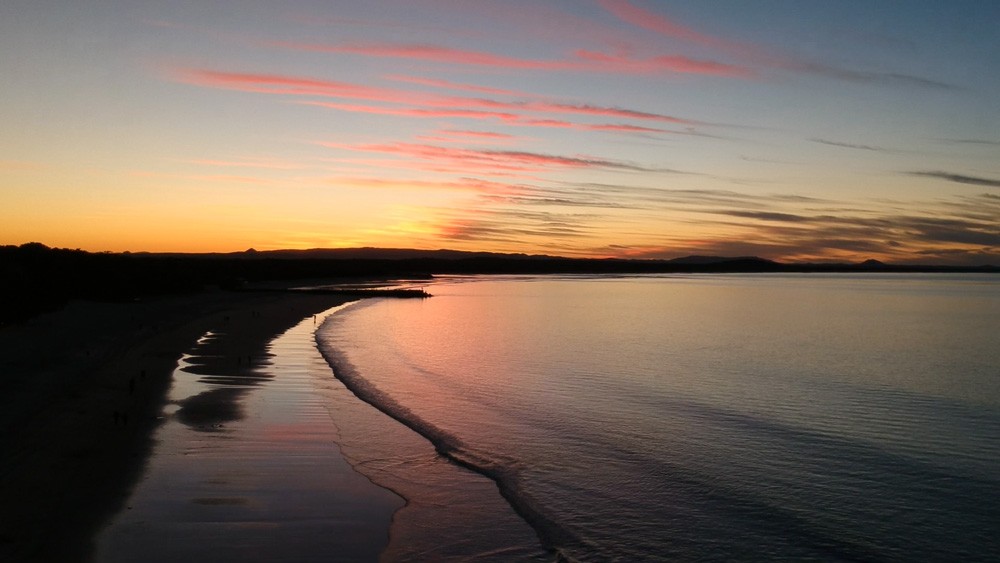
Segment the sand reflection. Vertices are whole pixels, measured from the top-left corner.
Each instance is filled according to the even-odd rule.
[[[404,502],[396,495],[375,485],[350,467],[337,448],[338,432],[316,387],[333,375],[315,348],[312,315],[269,343],[268,349],[244,350],[225,333],[207,333],[179,364],[164,423],[157,435],[158,446],[150,461],[146,477],[129,500],[129,507],[105,531],[99,541],[97,561],[214,561],[239,559],[243,561],[376,560],[387,541],[391,515]]]

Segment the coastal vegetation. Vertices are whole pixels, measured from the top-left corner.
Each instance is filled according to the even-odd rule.
[[[315,285],[398,279],[420,280],[436,275],[511,274],[589,274],[862,272],[895,273],[934,272],[1000,272],[1000,266],[971,267],[894,265],[871,260],[859,263],[782,263],[757,257],[691,256],[667,260],[568,258],[542,255],[510,254],[442,250],[378,249],[374,248],[256,251],[198,254],[172,253],[114,253],[52,248],[40,243],[0,246],[0,324],[21,322],[43,312],[55,310],[74,299],[120,302],[161,295],[193,294],[210,287],[243,291],[265,282],[318,281]],[[406,292],[398,296],[382,293],[378,296],[407,297],[422,296]],[[357,289],[342,289],[361,297]]]

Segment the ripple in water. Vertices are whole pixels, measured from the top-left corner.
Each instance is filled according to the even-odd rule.
[[[886,560],[996,560],[1000,555],[995,529],[1000,529],[1000,345],[1000,284],[988,276],[764,276],[488,279],[436,285],[429,300],[368,302],[331,317],[317,335],[324,354],[350,389],[430,441],[447,458],[495,480],[503,496],[535,530],[545,547],[577,560]],[[447,557],[457,560],[551,558],[518,531],[504,548],[507,522],[488,525],[495,512],[460,541],[448,541]],[[456,483],[472,472],[427,475],[410,502],[463,505],[470,514],[498,499],[497,486],[466,489]],[[393,526],[411,544],[410,559],[442,554],[435,538],[449,523],[430,520]],[[367,459],[381,459],[382,478],[389,479],[398,449],[390,440],[377,447],[355,439],[351,449],[362,472]]]

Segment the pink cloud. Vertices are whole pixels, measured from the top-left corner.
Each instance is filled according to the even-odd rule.
[[[509,134],[487,131],[478,131],[445,129],[441,129],[429,135],[423,135],[416,137],[417,140],[436,143],[454,143],[493,144],[510,142],[518,137]]]
[[[528,177],[527,173],[535,170],[514,164],[498,163],[488,167],[480,163],[471,162],[458,158],[447,158],[443,153],[436,156],[432,156],[428,154],[418,155],[399,149],[394,150],[390,147],[375,145],[362,145],[356,146],[334,143],[318,143],[330,148],[394,156],[403,158],[394,160],[376,159],[337,159],[343,162],[349,162],[355,164],[362,164],[368,167],[391,168],[409,172],[418,171],[438,173],[469,175],[510,176],[523,178]]]
[[[354,145],[326,142],[321,142],[322,146],[346,150],[404,156],[445,165],[446,168],[470,170],[487,173],[494,170],[517,172],[535,172],[556,169],[600,168],[624,170],[646,170],[635,165],[583,155],[572,157],[520,151],[479,150],[410,143],[397,143]]]
[[[458,171],[485,172],[496,170],[511,172],[528,172],[544,170],[543,164],[559,164],[558,160],[546,162],[544,158],[514,158],[506,159],[490,151],[480,151],[423,144],[403,143],[352,145],[333,143],[319,143],[324,146],[355,151],[408,157],[433,164],[431,170],[454,172]]]
[[[338,185],[348,185],[356,187],[383,189],[381,188],[398,189],[402,188],[439,189],[469,191],[490,196],[514,196],[524,194],[527,188],[518,185],[467,177],[449,181],[419,180],[411,180],[407,179],[397,180],[367,177],[338,177],[327,180]]]
[[[628,0],[598,0],[600,5],[611,14],[625,22],[663,35],[706,46],[720,49],[726,51],[739,50],[744,47],[736,43],[704,34],[676,22],[666,17],[634,5]]]
[[[578,50],[575,54],[581,61],[587,61],[597,68],[617,69],[617,71],[633,74],[679,73],[748,78],[754,76],[753,71],[744,67],[711,61],[700,60],[678,55],[662,55],[645,58],[636,58],[623,54],[614,55],[584,50]]]
[[[588,129],[599,131],[613,131],[639,133],[666,133],[671,132],[663,129],[624,124],[600,124],[596,125],[589,125]]]
[[[453,64],[496,67],[516,69],[552,70],[562,69],[567,63],[560,61],[547,61],[517,58],[476,51],[464,50],[426,44],[365,43],[341,44],[270,42],[269,46],[302,51],[307,51],[352,54],[375,57],[408,59]]]
[[[548,102],[530,102],[522,105],[526,109],[543,112],[549,112],[570,113],[590,115],[660,121],[670,123],[692,125],[699,124],[699,122],[667,115],[612,107],[607,107],[584,104],[571,104]]]
[[[787,67],[797,64],[753,44],[735,41],[702,33],[659,14],[634,5],[628,0],[599,0],[600,5],[612,15],[629,24],[669,37],[718,50],[741,60],[770,66]]]
[[[567,114],[623,118],[694,126],[701,122],[663,114],[589,104],[576,104],[545,100],[507,101],[484,98],[439,95],[389,88],[368,86],[346,82],[263,73],[242,73],[197,69],[181,69],[170,72],[176,80],[205,87],[221,88],[247,92],[300,97],[317,97],[344,101],[303,100],[296,103],[350,112],[422,118],[454,118],[499,121],[512,126],[561,128],[594,131],[669,133],[673,131],[625,123],[597,124],[584,123],[528,114]]]
[[[771,51],[758,45],[730,40],[702,33],[674,21],[664,16],[637,6],[626,0],[599,0],[600,5],[610,13],[626,23],[672,38],[715,49],[739,60],[772,68],[807,73],[840,80],[863,83],[872,82],[935,89],[955,89],[954,85],[925,77],[895,72],[874,72],[840,67]],[[655,57],[643,63],[654,66],[658,63],[669,69],[682,73],[692,62],[688,60],[679,60],[675,57]],[[693,66],[701,73],[712,74],[714,63],[706,62]],[[725,75],[732,70],[725,65],[714,70]],[[636,61],[625,61],[626,64],[635,65]],[[733,67],[740,70],[744,67]],[[642,69],[642,64],[636,70]],[[607,56],[597,55],[602,58]]]
[[[499,120],[510,126],[559,128],[598,131],[638,132],[655,133],[677,133],[669,130],[626,124],[586,124],[554,119],[537,119],[511,113],[462,109],[404,108],[330,102],[304,101],[302,104],[358,113],[367,113],[379,115],[390,115],[423,118],[454,118]],[[494,139],[512,138],[511,135],[492,133]],[[424,140],[445,140],[438,137]],[[480,134],[479,138],[485,138],[489,134]]]
[[[456,130],[449,129],[441,130],[440,133],[448,136],[480,138],[497,139],[510,139],[514,137],[508,134],[488,131]]]
[[[463,102],[490,107],[510,109],[522,109],[532,111],[585,114],[649,120],[655,120],[688,125],[699,124],[695,121],[666,115],[614,107],[605,107],[588,104],[573,104],[542,100],[527,102],[508,102],[479,98],[456,98]],[[538,97],[529,93],[500,89],[450,81],[404,76],[392,75],[389,79],[447,89],[497,94],[526,98]]]
[[[647,120],[654,120],[682,124],[697,124],[698,122],[667,115],[626,109],[585,104],[573,104],[544,101],[519,101],[511,102],[481,98],[442,96],[389,88],[373,87],[345,82],[261,73],[240,73],[199,69],[180,69],[172,71],[172,75],[181,82],[207,87],[221,88],[258,93],[287,95],[328,97],[440,108],[448,108],[445,115],[438,110],[422,110],[386,108],[380,109],[375,106],[353,106],[356,111],[366,111],[390,115],[445,116],[461,117],[465,114],[475,118],[473,110],[453,110],[459,106],[467,106],[497,110],[548,112],[611,116]],[[511,120],[516,120],[520,117],[510,111],[478,112],[479,116]],[[340,104],[337,109],[351,110],[352,105]]]
[[[496,110],[506,110],[525,111],[541,113],[559,113],[616,117],[646,120],[652,120],[678,124],[693,125],[699,124],[699,122],[667,115],[621,108],[583,104],[575,104],[546,101],[505,101],[481,98],[448,98],[444,101],[452,105],[457,103]]]
[[[611,55],[584,50],[576,51],[574,58],[551,60],[527,59],[425,44],[367,43],[359,44],[316,44],[280,42],[269,42],[269,46],[295,50],[350,54],[383,58],[398,58],[456,65],[479,66],[518,70],[576,71],[618,74],[656,74],[671,73],[694,74],[744,78],[753,76],[753,72],[746,68],[712,61],[697,60],[678,55],[653,57],[645,59],[629,57],[623,54]]]
[[[223,88],[257,93],[307,96],[305,95],[400,102],[407,100],[403,92],[388,89],[365,86],[351,83],[262,73],[243,73],[197,69],[175,69],[171,73],[176,80],[185,83],[208,87]]]

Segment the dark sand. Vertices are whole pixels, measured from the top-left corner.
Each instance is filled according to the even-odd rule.
[[[177,361],[207,331],[225,329],[224,356],[262,358],[266,342],[300,321],[345,301],[343,297],[324,295],[259,294],[218,292],[124,304],[71,303],[65,310],[35,318],[26,325],[0,329],[0,560],[85,561],[93,557],[94,536],[121,509],[142,475]],[[230,416],[223,410],[233,407],[234,401],[208,399],[192,405],[187,415],[209,421]],[[237,376],[253,366],[239,364],[232,373]]]

